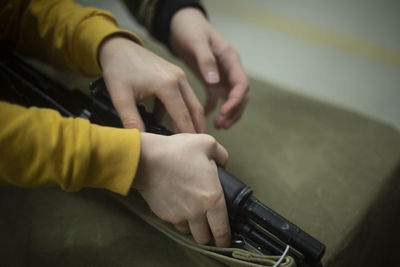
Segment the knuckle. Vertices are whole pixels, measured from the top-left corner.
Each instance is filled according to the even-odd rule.
[[[162,219],[171,223],[175,225],[178,225],[182,223],[182,222],[186,220],[186,219],[183,213],[175,212],[168,212],[170,213],[166,214],[165,219],[164,219],[160,217]]]
[[[182,223],[184,221],[179,217],[181,216],[171,216],[168,221],[173,224],[176,225],[178,225]]]
[[[209,205],[207,204],[211,201],[210,200],[209,192],[204,192],[198,195],[199,202],[202,204],[200,205],[207,206]]]
[[[174,71],[173,71],[178,80],[182,79],[186,79],[186,73],[179,67],[175,66],[174,69]]]
[[[174,217],[172,216],[167,212],[158,212],[154,211],[154,212],[161,220],[169,222],[173,223],[172,222]]]
[[[235,54],[236,56],[236,52],[233,48],[233,47],[226,43],[219,49],[219,53],[222,54]]]
[[[214,148],[217,147],[218,143],[216,139],[213,136],[209,135],[204,135],[204,137],[203,137],[205,142],[210,148]]]
[[[211,208],[215,208],[216,206],[220,205],[222,200],[224,200],[224,196],[222,192],[222,190],[217,190],[213,189],[215,190],[210,190],[199,195],[199,201],[204,204],[205,209]]]
[[[195,220],[201,216],[203,214],[200,209],[194,208],[187,210],[185,214],[185,219],[189,221]]]
[[[176,210],[168,209],[165,209],[161,210],[153,210],[153,211],[161,220],[174,224],[178,224],[185,220],[184,219],[182,215],[177,212]]]
[[[176,229],[183,234],[186,234],[190,233],[190,229],[187,228],[187,227],[179,225],[175,225]]]
[[[200,244],[204,245],[209,243],[211,239],[210,236],[194,236],[195,241],[199,244]]]
[[[217,191],[211,192],[209,198],[209,203],[210,207],[214,207],[220,205],[222,200],[223,202],[224,200],[224,196],[221,189]]]
[[[174,88],[178,89],[177,86],[179,81],[177,76],[171,73],[167,73],[169,74],[165,74],[163,78],[160,81],[162,86],[168,85],[169,88]]]
[[[201,65],[212,66],[216,65],[216,60],[212,55],[208,55],[210,56],[207,56],[199,58],[199,61]]]
[[[229,228],[225,227],[216,227],[218,228],[214,228],[213,231],[214,238],[218,240],[223,240],[229,237],[230,235],[230,233]]]

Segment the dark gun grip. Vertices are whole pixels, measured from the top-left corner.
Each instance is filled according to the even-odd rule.
[[[227,207],[231,220],[234,220],[237,214],[236,213],[240,208],[243,203],[252,193],[252,189],[237,178],[228,172],[224,169],[218,165],[218,174],[219,178],[224,194]]]

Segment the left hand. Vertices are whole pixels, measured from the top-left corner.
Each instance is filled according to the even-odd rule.
[[[99,49],[99,61],[102,67],[103,76],[113,103],[125,128],[136,128],[141,131],[145,131],[145,126],[136,107],[137,103],[152,95],[156,96],[161,102],[171,116],[178,128],[179,132],[194,133],[198,133],[205,132],[205,120],[204,111],[202,106],[192,90],[187,80],[184,72],[178,67],[170,63],[127,38],[119,35],[111,35],[102,42]]]
[[[237,53],[221,36],[212,26],[207,20],[202,12],[195,8],[188,7],[182,9],[175,13],[171,21],[170,30],[170,45],[175,53],[197,74],[204,83],[207,93],[207,100],[205,106],[206,115],[214,110],[218,103],[219,98],[224,100],[218,115],[214,122],[215,127],[227,129],[240,119],[243,113],[248,100],[249,88],[249,83],[244,71]]]

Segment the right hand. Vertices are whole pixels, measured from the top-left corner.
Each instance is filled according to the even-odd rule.
[[[215,29],[208,21],[204,15],[199,9],[191,7],[187,7],[181,9],[174,14],[171,20],[170,27],[170,45],[173,50],[198,76],[204,83],[207,94],[207,99],[205,107],[206,115],[214,110],[220,99],[223,102],[220,108],[218,116],[214,121],[215,127],[227,129],[240,119],[245,109],[249,96],[249,83],[237,52],[228,43]]]
[[[145,127],[136,107],[137,103],[152,95],[158,97],[176,124],[180,132],[195,133],[200,133],[205,132],[205,119],[204,110],[189,84],[183,70],[158,56],[123,36],[116,35],[111,36],[104,40],[99,49],[99,60],[102,67],[103,75],[105,82],[113,103],[118,113],[125,128],[137,128],[141,131],[145,131]]]
[[[224,196],[218,176],[216,163],[225,165],[228,158],[228,153],[214,138],[208,135],[179,134],[171,136],[156,135],[148,133],[141,133],[141,153],[138,171],[134,180],[133,185],[141,194],[155,214],[162,219],[173,224],[180,232],[192,234],[196,242],[203,244],[209,243],[212,234],[217,246],[228,247],[230,243],[230,230],[227,210]]]

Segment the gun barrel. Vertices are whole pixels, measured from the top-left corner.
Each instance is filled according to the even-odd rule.
[[[236,228],[236,231],[252,236],[253,241],[261,245],[264,245],[267,250],[271,250],[275,253],[283,250],[284,246],[279,249],[279,244],[277,244],[267,238],[251,226],[250,220],[254,222],[261,227],[275,236],[286,245],[288,245],[300,252],[304,257],[304,261],[314,264],[318,264],[323,256],[325,249],[324,245],[302,230],[297,226],[281,216],[263,204],[256,198],[252,194],[252,189],[234,176],[219,166],[218,171],[219,178],[223,189],[232,226]]]
[[[303,254],[305,262],[315,264],[319,263],[325,251],[325,246],[320,242],[305,232],[297,226],[281,216],[266,206],[253,196],[250,196],[243,205],[241,209],[241,213],[248,218],[252,220],[266,229],[286,244],[292,247]]]

